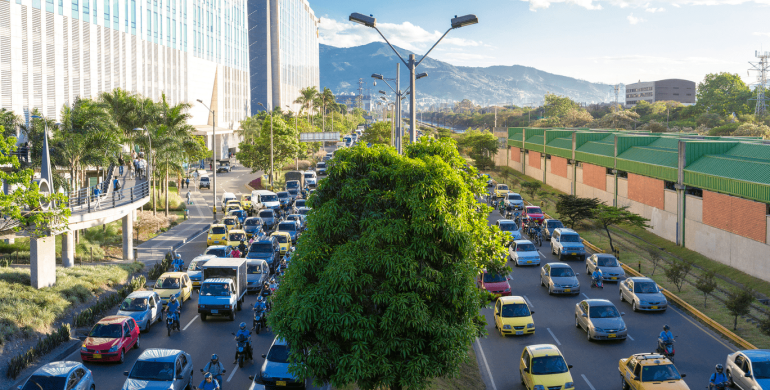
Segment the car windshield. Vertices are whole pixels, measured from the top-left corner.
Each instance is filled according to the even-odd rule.
[[[518,231],[518,226],[514,223],[500,223],[499,227],[501,231]]]
[[[326,168],[326,164],[324,163],[318,163],[316,166],[316,168]]]
[[[278,230],[281,231],[295,231],[296,229],[296,225],[294,222],[290,222],[288,223],[280,223],[278,227]]]
[[[207,177],[203,177],[199,180],[202,182],[208,182],[209,180],[209,178]]]
[[[278,193],[277,194],[278,198],[286,198],[290,197],[290,194],[287,192],[283,191]]]
[[[252,243],[249,249],[250,254],[251,253],[271,253],[272,251],[272,245],[269,243]]]
[[[754,371],[754,379],[770,379],[770,361],[762,361],[760,362],[752,362],[752,367]]]
[[[180,282],[179,278],[175,277],[171,278],[170,276],[165,278],[161,278],[156,281],[155,288],[158,289],[176,289],[180,287]]]
[[[234,218],[228,218],[230,217],[223,219],[223,223],[226,225],[235,225],[236,223],[236,219]]]
[[[522,303],[517,304],[508,304],[502,306],[502,311],[501,316],[504,318],[522,317],[526,317],[530,315],[529,309],[527,305]]]
[[[591,306],[589,309],[589,318],[615,318],[619,317],[619,314],[615,307],[611,306]]]
[[[157,381],[169,381],[173,380],[174,368],[174,362],[141,361],[137,361],[131,371],[129,378],[138,380]]]
[[[535,244],[527,243],[523,243],[525,244],[520,244],[516,245],[516,251],[519,252],[533,252],[537,250],[534,245]]]
[[[247,226],[257,226],[261,224],[261,222],[259,219],[255,218],[250,218],[246,220],[245,219],[244,225]]]
[[[295,206],[298,207],[304,207],[306,204],[306,200],[298,200],[295,202]]]
[[[669,380],[678,380],[682,378],[673,364],[662,364],[664,365],[646,366],[642,366],[642,373],[641,378],[643,382],[655,382]]]
[[[500,190],[508,190],[508,186],[506,185],[498,185],[497,189]]]
[[[506,280],[505,276],[495,274],[485,273],[484,272],[483,279],[484,283],[492,283],[505,282]]]
[[[229,285],[222,283],[204,283],[201,287],[200,291],[200,295],[207,296],[229,296],[230,292]]]
[[[88,336],[96,338],[120,338],[122,335],[122,324],[118,323],[113,323],[107,324],[97,323],[91,330]]]
[[[194,261],[192,262],[191,262],[188,268],[189,271],[200,271],[205,263],[205,261]]]
[[[310,173],[308,173],[304,174],[304,177],[307,178],[313,178],[314,176],[314,175]]]
[[[243,233],[231,233],[229,236],[229,241],[241,241],[246,240],[246,235]]]
[[[548,221],[547,223],[547,227],[550,229],[562,228],[564,227],[561,221]]]
[[[536,207],[532,207],[527,209],[527,213],[532,214],[542,214],[542,213],[541,209]]]
[[[148,299],[145,297],[127,297],[122,303],[119,310],[126,311],[146,311],[148,304]]]
[[[601,257],[597,257],[597,262],[598,266],[603,267],[617,267],[619,266],[617,261],[616,258],[608,256],[599,256]]]
[[[283,235],[275,235],[276,238],[279,243],[287,243],[288,241],[287,237]]]
[[[562,356],[544,356],[542,357],[536,357],[532,359],[532,363],[531,374],[536,375],[541,375],[563,373],[568,372],[568,367]]]
[[[245,195],[242,197],[242,201],[251,201],[251,196],[249,195]]]
[[[247,273],[250,274],[261,274],[262,272],[262,268],[260,264],[251,264],[247,266]]]
[[[262,195],[261,197],[261,201],[264,202],[276,202],[278,199],[276,195]]]
[[[294,189],[299,188],[299,181],[287,181],[285,186],[286,186],[287,189]]]
[[[522,197],[520,195],[516,194],[509,194],[508,199],[509,200],[522,200]]]
[[[23,390],[30,390],[53,389],[64,389],[66,384],[66,377],[62,376],[46,376],[32,375],[28,380],[22,389]]]
[[[227,253],[226,248],[222,248],[221,247],[217,248],[208,248],[204,254],[205,255],[213,255],[217,257],[227,257]]]
[[[563,267],[553,267],[550,272],[550,276],[553,277],[574,277],[575,275],[572,269],[571,268]]]
[[[274,217],[274,213],[270,210],[264,210],[259,213],[259,217],[264,218],[272,218]]]
[[[290,349],[284,345],[273,345],[270,349],[266,359],[269,361],[279,363],[288,363],[288,357],[290,353]]]
[[[562,234],[561,237],[560,242],[581,242],[580,236],[576,234]]]
[[[226,228],[222,226],[218,226],[220,227],[212,227],[209,233],[212,234],[225,234],[226,232]]]
[[[659,292],[656,283],[652,282],[638,282],[634,284],[634,292],[637,293],[655,293]]]

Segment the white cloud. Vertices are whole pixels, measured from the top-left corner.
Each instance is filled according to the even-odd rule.
[[[321,17],[319,27],[320,43],[338,47],[349,47],[358,46],[374,42],[384,42],[376,30],[350,22],[342,22],[326,17]],[[444,33],[438,31],[430,32],[409,22],[405,22],[401,24],[385,23],[378,23],[377,27],[393,45],[412,51],[428,50]],[[473,47],[486,46],[484,42],[455,37],[447,37],[442,41],[442,45],[449,45],[457,47]]]
[[[551,4],[565,3],[566,4],[573,4],[591,10],[602,10],[602,4],[623,8],[631,7],[638,8],[645,8],[656,11],[647,11],[650,12],[663,12],[664,8],[659,8],[649,7],[649,2],[636,0],[519,0],[529,3],[529,10],[534,11],[541,9],[549,8]],[[770,0],[663,0],[657,2],[679,8],[683,5],[737,5],[747,3],[753,3],[763,5],[770,5]]]
[[[663,12],[665,11],[665,8],[656,8],[652,7],[654,8],[646,8],[645,11],[650,13]]]
[[[770,37],[770,32],[754,32],[753,35],[760,36],[765,36]]]
[[[591,0],[522,0],[530,3],[529,9],[532,11],[537,11],[537,9],[543,9],[548,8],[551,4],[556,3],[564,3],[577,5],[581,7],[585,8],[589,10],[601,10],[602,8],[601,4],[596,4]]]
[[[626,17],[631,25],[635,25],[646,20],[633,16],[633,14],[631,14]]]

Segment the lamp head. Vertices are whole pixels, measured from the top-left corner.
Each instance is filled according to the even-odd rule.
[[[380,93],[384,95],[387,95],[387,93],[383,90],[379,90],[379,94]]]
[[[470,14],[463,16],[459,17],[455,16],[451,21],[451,25],[453,29],[454,29],[470,25],[477,24],[479,21],[476,15]]]
[[[375,79],[382,80],[383,80],[383,76],[379,74],[372,74],[371,77]]]
[[[202,103],[203,103],[201,99],[197,99],[196,98],[197,102]]]
[[[376,27],[376,19],[371,15],[367,16],[359,13],[353,13],[349,16],[349,20],[356,23],[361,24],[368,27],[372,27],[372,28]]]
[[[428,76],[428,74],[427,72],[423,72],[423,73],[418,74],[415,76],[416,80],[418,80],[420,79]]]

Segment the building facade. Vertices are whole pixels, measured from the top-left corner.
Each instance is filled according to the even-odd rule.
[[[320,89],[318,21],[307,0],[248,0],[248,11],[251,108],[255,111],[264,109],[259,103],[268,108],[279,107],[283,110],[299,111],[300,105],[294,103],[303,88],[315,86]]]
[[[75,0],[0,0],[0,107],[10,109],[28,121],[33,109],[38,109],[44,116],[59,119],[62,106],[71,104],[77,98],[96,98],[103,92],[119,88],[159,100],[163,93],[170,104],[191,103],[191,122],[201,135],[207,135],[207,142],[210,147],[215,143],[210,134],[216,120],[218,155],[238,145],[232,130],[238,128],[240,120],[249,116],[247,39],[246,34],[246,0]],[[215,119],[197,100],[201,100],[217,113]]]
[[[696,94],[696,83],[691,81],[678,79],[668,79],[659,81],[647,82],[640,82],[626,85],[626,106],[633,106],[643,100],[649,103],[653,103],[657,101],[676,101],[685,104],[695,104]]]

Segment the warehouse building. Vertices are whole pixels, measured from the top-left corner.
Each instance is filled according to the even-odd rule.
[[[669,79],[660,81],[646,82],[640,82],[626,85],[626,106],[633,106],[643,100],[652,103],[659,101],[676,101],[685,104],[695,104],[696,100],[696,86],[695,82],[679,79]]]

